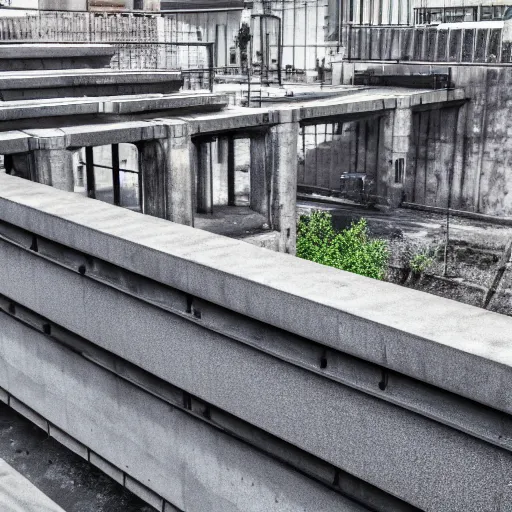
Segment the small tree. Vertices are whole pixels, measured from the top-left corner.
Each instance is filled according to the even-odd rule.
[[[248,54],[248,49],[251,39],[251,33],[249,24],[243,22],[236,38],[236,45],[240,51],[240,61],[242,67],[249,65]]]
[[[332,216],[326,212],[315,211],[308,215],[301,216],[298,227],[297,250],[298,257],[365,276],[381,280],[385,277],[389,255],[388,244],[383,240],[370,240],[366,219],[362,219],[358,222],[352,224],[350,228],[337,233],[332,226]]]

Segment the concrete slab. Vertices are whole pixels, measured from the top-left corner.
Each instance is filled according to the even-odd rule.
[[[8,44],[0,46],[0,59],[38,59],[43,58],[47,59],[69,57],[84,57],[107,56],[112,57],[115,53],[115,49],[112,45],[106,44],[78,44],[68,43],[64,44],[40,43],[34,44],[21,42],[17,44]]]
[[[191,108],[208,111],[222,109],[226,104],[227,100],[226,96],[206,93],[198,93],[193,95],[177,93],[178,94],[136,94],[108,96],[101,96],[93,98],[59,98],[54,99],[0,102],[0,121],[7,121],[69,116],[114,115],[123,115],[143,113],[149,111],[187,110]]]
[[[154,93],[168,94],[178,92],[183,84],[183,79],[180,71],[113,71],[109,69],[97,69],[92,70],[74,69],[70,70],[48,70],[43,73],[39,71],[13,72],[0,73],[0,100],[9,101],[68,97],[101,96],[119,94],[131,94]]]
[[[201,322],[174,315],[111,287],[54,264],[33,253],[0,242],[1,261],[17,262],[0,268],[0,288],[14,300],[37,310],[45,317],[201,399],[334,465],[423,510],[477,512],[488,509],[500,495],[499,512],[507,512],[512,502],[512,491],[508,486],[512,463],[512,454],[459,431],[350,388],[252,348],[204,327]],[[69,398],[70,403],[84,404],[84,400],[98,401],[98,394],[88,379],[96,381],[104,396],[110,386],[101,382],[88,371],[59,358],[54,364],[48,346],[26,333],[14,334],[6,321],[0,332],[4,370],[0,372],[0,386],[5,388],[11,380],[10,368],[15,368],[17,396],[43,415],[46,409],[54,414],[50,421],[70,431],[70,406],[62,407],[63,400],[54,396],[64,390],[71,389],[77,393],[84,374],[88,374],[80,400]],[[90,420],[76,420],[82,434],[73,436],[119,467],[123,467],[121,457],[131,449],[117,445],[100,450],[97,444],[105,439],[94,432],[108,424],[103,419],[92,433],[87,422],[98,424],[98,415],[94,414]],[[64,368],[73,376],[74,384],[65,385],[61,380],[62,373],[42,367],[44,362],[52,361],[56,368]],[[108,403],[103,407],[114,425],[125,425],[123,421],[112,417],[115,407]],[[14,339],[38,351],[29,357]],[[149,410],[137,406],[137,415],[149,421]],[[139,445],[146,449],[148,438],[157,441],[156,435],[146,434]],[[134,400],[115,398],[114,403],[119,407]],[[139,468],[149,474],[165,475],[169,472]],[[217,286],[221,293],[227,294],[225,281]],[[82,414],[89,415],[94,408],[87,406]],[[167,438],[174,429],[169,426],[164,429]],[[138,460],[153,461],[149,456],[139,456]],[[138,259],[140,253],[132,252],[129,258]],[[182,270],[169,263],[174,273]],[[148,434],[152,430],[145,425],[142,430]],[[255,295],[251,300],[252,305],[260,299]],[[136,479],[146,482],[138,473]],[[174,460],[170,453],[165,460]],[[40,362],[34,369],[33,360]],[[180,431],[191,430],[181,426]]]
[[[110,62],[116,51],[114,47],[106,44],[27,44],[20,43],[0,46],[0,71],[17,71],[63,69],[92,68],[104,68],[109,66]]]

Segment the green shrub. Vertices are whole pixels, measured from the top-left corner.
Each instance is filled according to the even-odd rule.
[[[416,273],[420,273],[424,272],[430,268],[434,261],[433,257],[431,256],[429,252],[422,252],[416,254],[412,256],[409,262],[409,266],[412,271]]]
[[[337,233],[332,226],[332,217],[328,212],[315,211],[308,215],[302,215],[299,221],[297,243],[297,256],[304,259],[380,280],[384,279],[386,271],[389,254],[387,243],[382,240],[371,240],[369,236],[366,219],[362,219],[358,222],[352,224],[350,228]]]

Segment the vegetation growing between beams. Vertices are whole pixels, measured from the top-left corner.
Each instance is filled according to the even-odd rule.
[[[389,257],[388,245],[385,240],[370,240],[366,219],[362,219],[341,232],[336,232],[332,226],[332,216],[327,212],[315,211],[308,215],[302,215],[299,219],[297,245],[297,256],[318,263],[376,279],[383,280],[385,276]]]

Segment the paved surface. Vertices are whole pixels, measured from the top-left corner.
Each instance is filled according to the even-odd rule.
[[[153,508],[146,505],[139,499],[84,460],[70,451],[4,404],[0,402],[0,511],[5,512],[82,512],[154,512]]]

